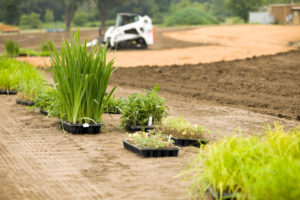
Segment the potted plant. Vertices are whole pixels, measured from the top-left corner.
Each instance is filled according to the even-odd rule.
[[[125,148],[143,157],[158,157],[177,156],[178,154],[179,148],[173,145],[173,141],[169,138],[164,135],[160,134],[150,134],[146,132],[136,132],[133,134],[128,134],[127,138],[123,140],[124,149]]]
[[[17,103],[20,104],[29,106],[33,106],[35,104],[34,99],[35,99],[37,94],[41,93],[43,86],[44,88],[45,81],[40,71],[37,70],[33,68],[29,67],[30,68],[26,68],[26,70],[22,72],[22,78],[19,82],[18,85]]]
[[[300,174],[300,129],[296,128],[286,131],[283,126],[275,124],[273,129],[269,125],[264,133],[252,135],[248,134],[227,137],[218,142],[207,145],[203,148],[185,171],[180,175],[192,179],[192,184],[189,189],[193,199],[202,199],[207,190],[213,195],[215,199],[255,199],[259,200],[270,199],[286,199],[297,200],[300,196],[299,186]]]
[[[22,67],[20,64],[20,62],[13,59],[4,57],[0,57],[0,75],[1,73],[0,80],[0,94],[4,94],[15,95],[17,92],[17,86],[19,82],[20,78],[20,74],[19,72]]]
[[[61,121],[62,128],[72,133],[99,133],[102,125],[102,116],[107,101],[109,100],[115,89],[114,87],[105,99],[104,97],[109,80],[114,70],[113,61],[107,62],[106,57],[106,48],[92,47],[88,53],[86,38],[83,44],[81,44],[80,39],[79,32],[77,32],[74,37],[72,34],[70,41],[64,40],[60,53],[59,54],[55,48],[53,54],[51,57],[51,64],[53,68],[53,77],[57,94],[59,107],[59,118]]]
[[[126,101],[124,98],[115,99],[115,98],[113,95],[107,102],[107,103],[104,109],[104,112],[110,114],[121,114],[122,107]],[[107,96],[104,97],[107,98]]]
[[[57,109],[58,105],[57,100],[57,94],[55,88],[51,86],[47,86],[49,87],[45,87],[41,92],[37,94],[35,100],[34,99],[35,105],[35,107],[39,108],[41,113],[45,115],[58,116]]]
[[[160,125],[156,126],[155,131],[163,134],[170,135],[174,141],[175,146],[176,145],[183,146],[188,146],[192,145],[193,146],[200,147],[201,144],[205,144],[208,142],[207,141],[204,136],[204,128],[201,126],[193,126],[181,117],[179,118],[173,118],[169,117],[171,118],[164,118],[161,123]]]
[[[121,113],[122,113],[121,120],[121,125],[131,132],[140,131],[144,129],[146,131],[154,129],[153,124],[159,123],[163,117],[167,116],[167,112],[165,111],[169,108],[165,104],[165,100],[158,95],[159,87],[157,84],[152,91],[145,91],[145,94],[134,94],[130,95],[124,104]]]

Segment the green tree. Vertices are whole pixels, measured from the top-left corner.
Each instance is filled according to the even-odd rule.
[[[83,2],[83,0],[60,0],[60,2],[64,12],[64,19],[67,31],[71,30],[70,29],[71,22],[74,17],[75,13],[78,8]]]
[[[240,17],[246,21],[248,21],[249,12],[252,11],[257,11],[260,6],[264,5],[264,0],[228,0],[228,2],[226,5],[227,8],[232,11],[232,14]]]
[[[46,9],[44,16],[44,21],[49,23],[50,21],[50,23],[54,21],[54,15],[52,10],[48,9]]]
[[[0,14],[3,21],[8,24],[17,25],[19,21],[20,17],[20,10],[19,6],[20,2],[17,0],[2,0],[0,4]]]
[[[40,19],[40,15],[38,13],[32,12],[32,13],[28,15],[26,14],[22,15],[20,21],[20,25],[28,28],[40,28],[40,27],[42,23]]]
[[[99,31],[99,35],[102,35],[105,28],[105,23],[107,19],[108,16],[112,10],[126,2],[126,0],[94,0],[94,1],[97,6],[98,10],[100,14],[101,21],[101,25]]]

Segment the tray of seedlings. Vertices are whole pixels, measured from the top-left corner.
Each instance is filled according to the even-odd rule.
[[[110,77],[114,70],[113,61],[106,62],[106,48],[93,47],[88,51],[85,43],[81,45],[79,32],[71,36],[71,45],[65,40],[60,52],[59,54],[54,48],[55,54],[59,56],[51,57],[53,76],[56,87],[55,87],[58,98],[57,103],[59,106],[59,116],[62,129],[74,134],[79,134],[83,133],[94,134],[101,132],[102,122],[102,114],[104,113],[105,103],[104,97],[110,99],[115,89],[114,87],[107,95],[105,95]],[[67,65],[67,63],[74,63],[74,59],[79,60],[73,65]],[[79,54],[83,56],[78,57]],[[67,68],[70,70],[65,70]]]
[[[160,125],[155,128],[155,132],[158,132],[163,134],[170,135],[174,141],[174,144],[180,146],[191,146],[200,147],[200,146],[208,143],[208,142],[207,138],[206,140],[204,135],[205,129],[201,126],[193,126],[181,117],[179,118],[173,118],[169,117],[171,118],[164,118],[161,123]]]
[[[145,131],[149,131],[155,128],[154,124],[159,123],[163,117],[167,116],[167,112],[168,108],[165,104],[165,99],[161,98],[158,94],[159,88],[157,84],[152,91],[145,90],[145,94],[131,94],[122,106],[122,111],[121,122],[122,126],[126,128],[128,132]]]
[[[132,134],[128,134],[127,138],[123,140],[123,144],[124,148],[137,154],[142,157],[174,157],[178,156],[179,148],[174,145],[172,140],[164,135],[158,134],[150,134],[146,132],[137,132]]]

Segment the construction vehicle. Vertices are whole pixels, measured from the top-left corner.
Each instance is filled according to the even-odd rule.
[[[102,44],[106,44],[110,47],[115,48],[140,48],[142,49],[154,44],[154,29],[151,18],[147,16],[142,16],[137,14],[129,13],[118,13],[117,15],[116,22],[115,26],[109,27],[105,33],[104,37],[102,40]]]

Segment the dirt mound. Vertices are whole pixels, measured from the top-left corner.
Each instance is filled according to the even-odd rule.
[[[177,65],[161,67],[156,66],[152,67],[147,66],[131,68],[119,68],[114,74],[111,80],[111,84],[116,84],[122,86],[127,86],[151,89],[157,82],[160,86],[162,91],[185,96],[204,102],[222,105],[227,105],[266,114],[272,115],[289,119],[299,119],[300,113],[300,51],[294,51],[287,53],[283,53],[273,56],[264,56],[256,58],[226,62],[219,62],[207,64],[189,65]]]

